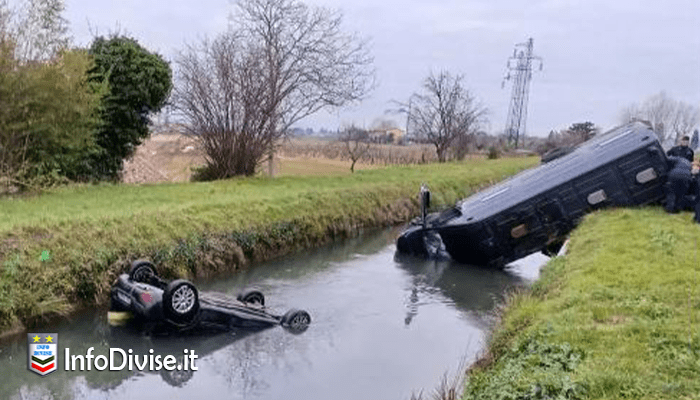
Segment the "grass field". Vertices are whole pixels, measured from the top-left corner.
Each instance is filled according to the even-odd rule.
[[[660,208],[610,210],[589,215],[572,235],[568,255],[554,259],[543,270],[541,278],[531,290],[514,295],[504,307],[505,313],[492,339],[488,354],[471,372],[464,399],[521,399],[532,398],[583,399],[700,399],[700,267],[699,250],[700,226],[692,222],[690,213],[668,215]]]
[[[298,248],[312,246],[337,237],[352,234],[362,227],[396,224],[415,215],[417,211],[417,189],[422,182],[428,183],[433,191],[435,205],[447,205],[477,189],[537,163],[537,158],[519,158],[364,170],[351,175],[290,176],[271,179],[262,177],[203,183],[173,183],[153,185],[108,185],[67,187],[54,190],[37,197],[0,199],[4,218],[0,222],[0,327],[5,330],[12,326],[30,326],[46,316],[69,313],[74,307],[105,303],[112,280],[135,258],[146,257],[160,264],[165,276],[198,276],[234,270],[249,261],[269,258]]]
[[[335,160],[323,158],[306,157],[290,158],[280,157],[278,161],[278,166],[277,170],[279,176],[307,176],[311,175],[320,176],[327,176],[348,175],[351,173],[348,161]],[[363,164],[359,164],[354,167],[357,170],[373,168],[377,168],[377,166]]]

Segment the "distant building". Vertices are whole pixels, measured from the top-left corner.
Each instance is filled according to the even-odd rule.
[[[405,136],[405,131],[399,128],[390,128],[386,129],[374,129],[369,132],[369,137],[371,142],[378,143],[391,143],[396,144],[403,143]]]

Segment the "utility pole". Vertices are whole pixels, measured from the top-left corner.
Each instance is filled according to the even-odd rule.
[[[539,70],[542,70],[543,63],[541,58],[533,54],[533,39],[529,38],[527,42],[516,44],[512,56],[508,59],[507,66],[508,71],[501,86],[505,87],[505,81],[512,78],[514,82],[513,85],[505,132],[508,138],[509,143],[513,143],[517,149],[519,137],[525,135],[526,131],[527,107],[529,92],[529,86],[532,75],[532,67],[533,61],[539,61]]]

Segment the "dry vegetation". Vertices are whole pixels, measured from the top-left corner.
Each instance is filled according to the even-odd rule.
[[[192,173],[191,167],[204,164],[204,157],[194,138],[175,133],[169,132],[168,133],[154,134],[141,145],[137,149],[133,157],[125,162],[123,179],[125,183],[145,183],[171,181],[188,181]]]
[[[386,165],[395,164],[404,165],[437,162],[434,145],[422,144],[408,145],[404,146],[388,144],[372,144],[370,148],[360,159],[358,164],[371,165]],[[294,138],[284,142],[280,150],[282,156],[290,158],[310,158],[346,161],[349,167],[351,160],[345,149],[345,145],[341,142],[330,139]]]
[[[125,183],[179,182],[189,180],[192,174],[192,167],[204,165],[205,161],[204,154],[195,139],[172,131],[162,131],[154,134],[139,147],[132,158],[125,162],[123,179]],[[273,167],[275,175],[328,175],[349,174],[351,162],[343,143],[333,139],[311,138],[291,138],[283,142],[276,156]],[[377,166],[433,163],[437,161],[434,145],[418,144],[404,146],[387,144],[372,144],[369,150],[358,162],[355,169],[365,169]],[[265,162],[260,168],[261,172],[268,173],[268,166]],[[482,157],[480,154],[471,157]]]

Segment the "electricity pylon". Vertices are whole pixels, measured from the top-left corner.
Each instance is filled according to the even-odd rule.
[[[532,76],[532,69],[533,61],[538,61],[540,71],[544,65],[540,57],[533,55],[533,39],[529,38],[527,42],[516,44],[513,54],[508,60],[507,65],[508,71],[501,86],[505,86],[505,81],[512,79],[514,80],[506,127],[506,132],[509,143],[513,143],[517,149],[519,136],[525,136],[527,113],[527,106],[529,94],[529,86]]]

